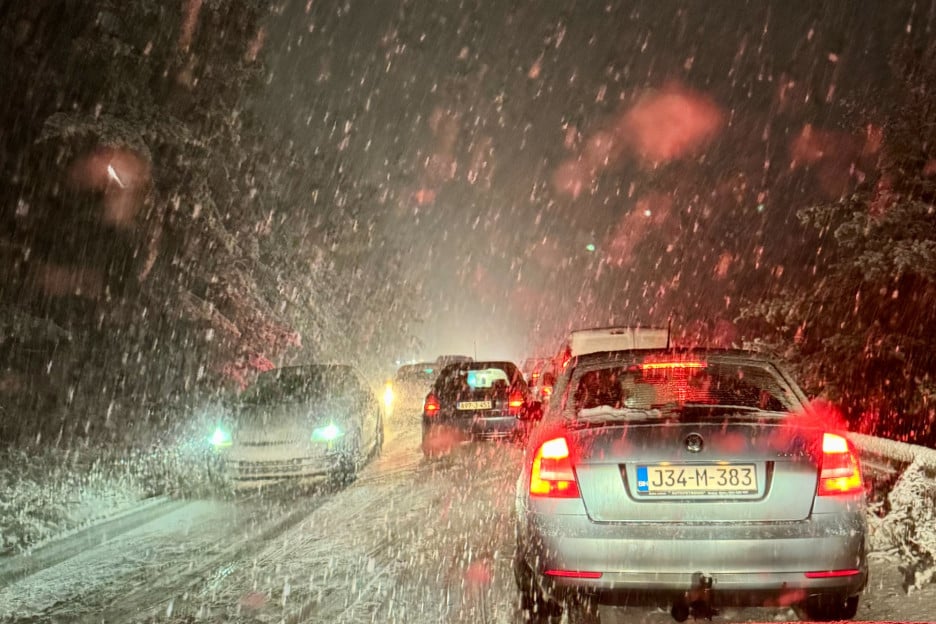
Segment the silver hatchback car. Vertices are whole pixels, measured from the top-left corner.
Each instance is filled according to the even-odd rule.
[[[666,606],[677,621],[714,614],[720,605],[795,607],[812,620],[852,619],[867,581],[865,491],[856,452],[846,437],[812,414],[802,391],[778,365],[751,352],[645,350],[597,353],[573,358],[558,381],[547,414],[531,433],[517,487],[515,575],[526,617],[544,622],[567,606],[579,621],[597,622],[599,603]]]

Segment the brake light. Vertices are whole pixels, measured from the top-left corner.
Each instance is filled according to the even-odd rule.
[[[423,411],[425,416],[436,416],[440,409],[440,403],[437,397],[433,394],[429,394],[425,399]]]
[[[822,445],[822,455],[817,495],[824,496],[854,493],[863,489],[863,482],[857,457],[852,446],[845,437],[831,433],[824,433]]]
[[[560,437],[546,441],[536,451],[531,468],[530,495],[535,496],[557,498],[576,498],[580,496],[569,452],[568,444],[565,438]]]
[[[541,389],[542,396],[547,398],[550,397],[553,391],[553,387],[551,386],[542,386]]]
[[[639,365],[640,368],[644,370],[656,370],[679,369],[700,369],[706,367],[706,363],[698,361],[672,361],[670,362],[645,362]]]
[[[517,415],[520,413],[525,401],[522,392],[514,390],[509,396],[508,401],[508,412],[512,415]]]
[[[563,353],[561,359],[561,368],[564,370],[569,364],[572,358],[572,354],[571,347],[567,347]]]

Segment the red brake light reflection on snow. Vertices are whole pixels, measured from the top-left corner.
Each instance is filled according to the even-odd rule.
[[[568,444],[565,438],[561,437],[546,441],[536,451],[531,468],[531,477],[529,491],[531,496],[558,498],[578,498],[580,494],[572,467]]]
[[[840,435],[832,433],[824,433],[822,444],[822,454],[817,495],[826,496],[854,493],[863,490],[863,482],[857,457],[853,449],[846,438]]]

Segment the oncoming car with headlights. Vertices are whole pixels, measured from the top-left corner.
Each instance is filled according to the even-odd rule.
[[[586,621],[598,621],[597,603],[646,604],[669,607],[677,622],[693,615],[708,616],[723,604],[747,606],[794,605],[812,619],[845,619],[855,616],[860,594],[867,582],[865,490],[855,450],[844,434],[812,416],[805,397],[792,379],[772,361],[744,351],[677,352],[665,349],[591,354],[572,359],[557,384],[555,399],[531,436],[516,489],[517,545],[514,569],[524,608],[536,619],[567,605]]]
[[[273,370],[260,374],[254,386],[245,392],[229,421],[218,424],[208,440],[221,460],[225,477],[235,487],[254,487],[286,480],[309,482],[329,479],[343,483],[352,480],[360,467],[381,449],[383,438],[383,420],[379,402],[353,368],[342,365],[307,365]]]

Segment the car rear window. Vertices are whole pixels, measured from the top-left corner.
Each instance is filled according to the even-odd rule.
[[[516,366],[508,362],[473,362],[451,365],[442,370],[434,386],[434,390],[439,397],[443,399],[459,396],[465,396],[471,393],[482,393],[503,391],[521,385],[525,385],[519,370]]]
[[[576,413],[597,408],[613,408],[651,409],[691,405],[730,406],[777,412],[789,412],[802,407],[787,383],[766,363],[709,362],[698,360],[671,362],[649,362],[617,366],[588,371],[578,376],[571,395]]]

